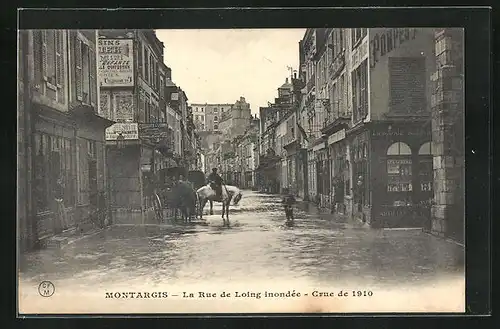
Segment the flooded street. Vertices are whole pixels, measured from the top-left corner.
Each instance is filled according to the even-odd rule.
[[[262,282],[285,281],[306,279],[313,284],[328,284],[354,281],[372,285],[392,285],[400,283],[424,282],[436,277],[463,275],[463,247],[423,233],[418,230],[376,230],[335,219],[325,219],[313,209],[308,211],[304,205],[295,211],[296,225],[290,228],[283,226],[284,215],[280,206],[278,197],[246,191],[239,205],[231,207],[230,228],[223,227],[220,215],[220,205],[214,203],[214,216],[204,216],[207,225],[182,226],[178,225],[148,225],[144,226],[118,225],[59,249],[48,249],[25,255],[22,260],[21,283],[35,287],[44,279],[62,285],[83,287],[87,285],[94,288],[115,285],[178,283],[184,284],[206,282],[240,283],[245,281]]]

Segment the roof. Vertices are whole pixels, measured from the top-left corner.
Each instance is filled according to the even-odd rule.
[[[285,83],[282,85],[281,86],[279,89],[292,89],[293,87],[294,86],[290,83],[288,78],[286,78]]]

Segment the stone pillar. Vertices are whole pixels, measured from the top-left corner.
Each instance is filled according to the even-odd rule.
[[[458,241],[464,241],[464,187],[465,183],[464,166],[464,141],[463,66],[463,29],[437,29],[435,35],[437,70],[432,77],[432,142],[434,180],[434,203],[431,210],[431,218],[432,222],[431,231],[435,234],[452,238]]]

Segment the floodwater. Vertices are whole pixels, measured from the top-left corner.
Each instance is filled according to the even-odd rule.
[[[220,205],[214,204],[214,215],[204,216],[206,225],[175,226],[170,224],[137,226],[130,225],[114,226],[94,235],[57,249],[46,249],[21,256],[21,284],[35,285],[44,280],[57,281],[59,285],[99,288],[117,285],[177,283],[224,282],[272,282],[304,280],[318,285],[352,281],[370,284],[387,285],[422,283],[441,277],[464,277],[464,248],[455,244],[426,234],[418,230],[376,230],[342,219],[320,214],[315,208],[299,205],[295,211],[295,225],[291,227],[284,226],[284,213],[279,204],[279,197],[245,191],[239,206],[231,206],[230,227],[223,227]]]

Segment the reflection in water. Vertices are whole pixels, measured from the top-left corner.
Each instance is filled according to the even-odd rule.
[[[278,197],[246,192],[239,205],[230,209],[231,228],[223,228],[219,204],[214,204],[215,215],[206,216],[207,226],[184,227],[173,229],[172,225],[128,226],[116,226],[105,230],[101,233],[60,249],[46,250],[28,254],[22,257],[22,280],[38,281],[44,278],[86,285],[129,284],[136,282],[155,284],[178,282],[223,281],[245,282],[245,280],[261,280],[270,282],[274,280],[303,279],[319,283],[347,282],[353,280],[381,284],[393,284],[399,282],[416,282],[447,274],[463,274],[463,248],[417,231],[388,231],[359,228],[345,221],[319,219],[318,214],[305,207],[296,210],[296,226],[288,228],[283,225],[285,218]]]

